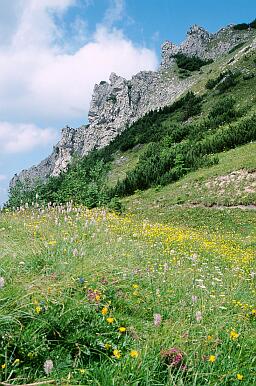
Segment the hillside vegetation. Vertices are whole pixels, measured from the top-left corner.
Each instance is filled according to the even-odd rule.
[[[256,58],[254,50],[249,50],[243,47],[229,54],[217,64],[213,63],[205,66],[202,74],[198,74],[198,83],[182,97],[171,105],[163,108],[158,111],[151,111],[124,131],[104,149],[92,151],[89,155],[81,159],[74,158],[66,173],[62,173],[59,177],[50,177],[46,183],[38,183],[35,187],[31,188],[23,184],[19,183],[11,190],[8,205],[14,208],[25,202],[32,204],[38,198],[40,203],[54,202],[59,203],[67,202],[75,199],[76,203],[83,204],[89,207],[108,205],[115,208],[117,198],[132,194],[137,190],[144,190],[150,187],[159,185],[163,186],[179,179],[190,172],[205,166],[209,166],[218,163],[217,153],[248,143],[256,139],[256,112],[255,108],[256,94],[251,91],[256,90]],[[116,154],[122,151],[122,156],[126,159],[126,153],[137,152],[138,146],[140,150],[137,162],[133,163],[125,175],[116,176],[116,183],[109,184],[109,176],[115,167]]]
[[[223,386],[256,384],[256,359],[255,352],[256,330],[256,263],[255,259],[256,221],[256,59],[255,52],[240,46],[215,63],[197,63],[201,70],[191,70],[198,80],[187,93],[170,106],[150,112],[128,128],[104,149],[95,150],[81,160],[74,157],[67,172],[31,187],[19,183],[10,193],[9,201],[0,214],[0,384],[6,386],[35,384],[121,386]]]

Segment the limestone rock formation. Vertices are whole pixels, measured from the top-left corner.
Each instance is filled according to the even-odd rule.
[[[50,176],[56,176],[66,169],[69,162],[74,154],[81,156],[85,155],[94,148],[102,148],[108,144],[127,127],[147,112],[170,104],[196,81],[196,75],[185,79],[179,79],[172,69],[175,62],[174,56],[178,53],[183,53],[190,56],[196,55],[204,59],[215,59],[227,52],[238,44],[247,41],[254,32],[249,30],[243,31],[236,31],[230,26],[222,29],[215,34],[211,34],[201,27],[194,25],[189,30],[185,41],[179,46],[167,41],[162,46],[162,62],[159,70],[155,72],[149,71],[141,71],[128,80],[114,73],[110,75],[109,82],[103,81],[95,85],[88,115],[89,125],[85,125],[76,129],[67,127],[62,130],[61,140],[53,149],[53,153],[39,164],[14,176],[10,183],[11,188],[19,181],[34,185],[37,180],[44,180]]]
[[[215,59],[228,52],[238,44],[245,42],[254,34],[254,30],[234,30],[232,24],[226,27],[213,34],[210,33],[200,26],[193,25],[189,30],[185,41],[178,46],[169,41],[164,42],[161,48],[162,50],[162,56],[161,69],[167,69],[174,63],[174,57],[178,52],[189,56],[197,56],[203,59]]]

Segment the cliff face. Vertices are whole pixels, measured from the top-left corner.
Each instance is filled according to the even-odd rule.
[[[137,73],[131,80],[127,80],[113,73],[110,75],[109,82],[103,81],[95,85],[88,115],[89,125],[83,126],[76,129],[67,127],[62,130],[61,140],[53,149],[53,153],[39,164],[14,176],[10,183],[11,188],[19,181],[33,184],[38,180],[43,180],[50,176],[56,176],[66,169],[72,155],[84,156],[94,148],[102,148],[108,144],[128,126],[149,111],[170,104],[193,84],[197,79],[194,75],[182,80],[171,70],[175,62],[174,55],[180,52],[190,56],[196,55],[204,59],[215,59],[224,54],[240,43],[248,41],[254,31],[234,31],[232,27],[223,28],[215,34],[211,34],[202,28],[194,25],[188,32],[186,40],[179,46],[167,41],[162,46],[162,62],[159,70],[155,72],[150,71]]]
[[[216,33],[212,34],[205,30],[204,28],[194,25],[189,30],[185,41],[178,46],[169,41],[165,41],[162,46],[162,59],[161,68],[166,69],[174,63],[174,55],[181,53],[190,56],[196,55],[202,59],[212,59],[214,60],[227,53],[238,44],[245,42],[254,34],[254,30],[234,30],[232,26],[230,26],[223,28]]]

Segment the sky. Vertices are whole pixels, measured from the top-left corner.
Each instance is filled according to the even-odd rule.
[[[177,44],[183,41],[190,26],[196,23],[213,33],[227,24],[253,21],[256,16],[256,0],[61,0],[0,0],[0,204],[7,200],[8,184],[10,179],[14,174],[39,162],[52,152],[52,147],[60,138],[61,128],[67,125],[74,127],[87,123],[87,115],[94,84],[107,79],[112,71],[127,78],[142,70],[156,70],[160,62],[160,47],[163,41],[170,40]]]

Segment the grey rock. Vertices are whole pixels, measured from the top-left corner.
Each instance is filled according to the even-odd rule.
[[[252,30],[234,30],[232,24],[226,27],[213,34],[210,33],[200,26],[194,25],[188,30],[186,40],[178,46],[169,41],[164,42],[161,48],[162,56],[161,68],[166,69],[173,65],[174,61],[174,57],[178,52],[189,56],[197,56],[203,59],[216,59],[227,53],[238,44],[246,41],[256,33]]]

